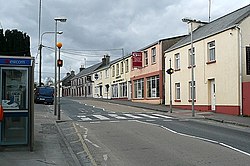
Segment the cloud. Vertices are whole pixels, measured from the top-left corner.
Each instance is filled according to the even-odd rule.
[[[100,0],[42,0],[42,16],[41,33],[48,31],[55,31],[55,23],[54,18],[60,16],[64,16],[68,19],[66,23],[58,22],[58,30],[62,30],[63,34],[58,36],[58,41],[63,42],[62,53],[62,58],[64,58],[64,65],[62,69],[63,74],[72,69],[78,72],[81,64],[91,65],[101,61],[102,56],[107,53],[111,55],[111,60],[122,56],[122,50],[113,51],[109,50],[114,48],[118,49],[124,48],[125,53],[130,53],[163,38],[181,35],[187,33],[187,26],[180,20],[185,17],[192,17],[204,21],[208,21],[208,0],[192,0],[188,1],[184,0],[169,1],[165,0],[108,0],[104,1]],[[36,57],[38,50],[38,18],[39,0],[25,0],[19,1],[13,0],[9,0],[1,3],[0,12],[0,21],[5,30],[16,28],[27,33],[31,38],[31,48],[32,54]],[[239,8],[249,4],[249,0],[212,0],[211,16],[212,20]],[[54,76],[54,53],[53,49],[43,48],[43,76]],[[54,48],[54,34],[43,35],[43,41],[44,45]],[[106,51],[84,51],[82,50],[108,50]]]

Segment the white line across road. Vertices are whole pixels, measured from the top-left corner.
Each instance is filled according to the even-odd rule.
[[[79,112],[78,118],[82,120],[79,121],[86,121],[99,120],[104,121],[117,119],[119,120],[123,120],[140,119],[151,119],[155,120],[157,119],[161,119],[169,121],[172,121],[173,117],[168,116],[160,114],[155,114],[157,113],[152,114],[144,113],[134,114],[130,113],[118,114],[114,113],[102,114],[94,114],[88,115],[80,113]]]
[[[125,116],[130,117],[136,119],[141,119],[142,117],[130,114],[124,114]]]
[[[92,115],[95,117],[101,120],[109,120],[111,118],[104,117],[106,116],[98,115]]]
[[[137,115],[143,116],[149,118],[155,119],[159,119],[159,117],[153,116],[146,114],[139,114]]]
[[[169,119],[173,119],[173,117],[168,116],[160,114],[153,114],[151,115],[157,116],[163,118]]]
[[[108,114],[108,115],[117,119],[121,119],[126,120],[128,118],[120,116],[119,116],[116,114]]]

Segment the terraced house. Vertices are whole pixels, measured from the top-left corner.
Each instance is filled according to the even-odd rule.
[[[164,51],[171,47],[173,45],[180,40],[184,36],[179,36],[171,38],[162,39],[151,44],[141,49],[137,52],[131,58],[132,63],[130,75],[131,79],[132,87],[132,101],[137,102],[143,102],[155,104],[160,104],[164,103],[165,95],[165,89],[164,82],[165,70]],[[137,62],[139,56],[141,60],[141,65],[132,65]]]
[[[193,24],[195,28],[192,29],[193,44],[194,76],[194,90],[195,110],[212,111],[219,113],[238,115],[250,115],[250,35],[250,5],[249,5],[242,8],[217,19],[209,23],[195,22],[190,22],[189,25]],[[173,67],[175,71],[172,75],[173,106],[178,108],[191,109],[191,57],[191,32],[190,34],[181,40],[165,52],[165,63],[169,69],[169,60],[171,59],[173,63]],[[170,85],[169,81],[166,81],[165,87],[166,91],[165,95],[166,105],[170,105],[169,98],[170,91],[169,89]],[[166,75],[165,80],[170,80],[169,79],[169,75]]]

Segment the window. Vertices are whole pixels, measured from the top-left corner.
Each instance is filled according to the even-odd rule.
[[[120,88],[120,97],[127,97],[127,83],[125,82],[126,83],[121,83],[119,84]]]
[[[152,64],[155,63],[156,63],[156,48],[154,48],[156,47],[152,48],[151,52],[152,58]]]
[[[215,61],[215,41],[211,41],[213,42],[209,42],[208,45],[208,60],[209,62],[214,61]]]
[[[181,90],[180,87],[180,83],[175,83],[175,98],[176,100],[180,100],[180,94]]]
[[[107,68],[105,71],[105,78],[109,78],[109,70]]]
[[[192,100],[192,81],[190,81],[189,84],[189,100]],[[194,83],[194,99],[196,99],[196,91],[195,80]]]
[[[125,73],[124,72],[124,64],[125,63],[121,62],[121,74]]]
[[[246,47],[246,74],[249,75],[250,75],[250,47]]]
[[[138,79],[140,80],[135,80],[134,83],[134,98],[143,98],[144,96],[144,80],[142,79]]]
[[[112,69],[112,77],[116,76],[115,75],[115,66],[113,64]]]
[[[155,76],[147,78],[147,97],[153,97],[151,98],[159,97],[159,76]]]
[[[126,68],[125,66],[125,71],[126,73],[129,72],[129,62],[127,58],[125,64]]]
[[[189,57],[188,58],[189,62],[189,66],[192,66],[192,56],[193,58],[193,65],[195,65],[195,49],[193,46],[193,57],[191,54],[191,49],[189,49]]]
[[[145,62],[144,66],[148,66],[148,51],[144,51],[144,64]]]
[[[88,89],[87,94],[90,95],[91,95],[91,86],[88,86]]]
[[[118,96],[118,86],[119,85],[115,84],[111,86],[112,92],[112,97],[117,98]]]
[[[178,53],[176,54],[175,55],[175,62],[174,67],[175,65],[175,70],[180,70],[180,54]]]
[[[117,63],[116,66],[116,76],[120,75],[119,74],[119,63]]]

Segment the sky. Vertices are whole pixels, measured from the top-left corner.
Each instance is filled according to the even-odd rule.
[[[110,55],[112,60],[123,56],[129,54],[161,39],[187,34],[187,25],[180,20],[187,17],[203,21],[209,21],[209,0],[104,0],[41,0],[41,13],[40,36],[39,35],[39,8],[40,0],[24,0],[20,1],[16,0],[0,0],[0,28],[5,30],[10,29],[17,29],[29,35],[31,39],[31,52],[36,61],[35,72],[35,82],[38,78],[38,70],[39,55],[38,53],[39,39],[42,35],[42,43],[44,46],[42,50],[42,81],[47,77],[54,77],[55,52],[54,54],[55,41],[53,32],[55,32],[55,23],[54,18],[59,17],[67,18],[66,22],[58,22],[58,31],[63,31],[63,34],[59,35],[57,41],[62,43],[61,53],[61,57],[64,61],[64,65],[61,69],[61,78],[65,77],[66,73],[72,70],[77,74],[81,65],[86,67],[101,62],[101,58],[106,54]],[[211,21],[249,4],[250,0],[211,0]],[[46,32],[51,32],[43,35]]]

